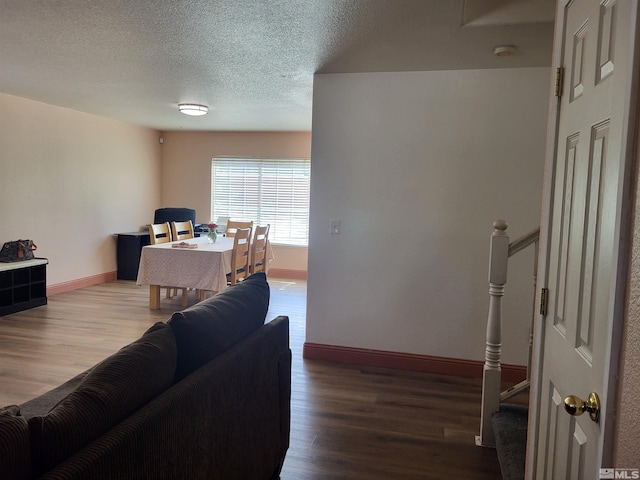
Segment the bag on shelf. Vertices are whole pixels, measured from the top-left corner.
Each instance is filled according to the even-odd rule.
[[[34,252],[37,248],[36,244],[31,240],[17,240],[15,241],[5,242],[0,252],[0,262],[12,262],[28,260],[34,258]]]

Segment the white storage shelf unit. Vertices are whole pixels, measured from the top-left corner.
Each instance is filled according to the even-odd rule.
[[[9,263],[0,263],[0,316],[7,315],[28,309],[47,304],[46,287],[46,267],[48,260],[44,258],[38,258],[34,259]]]

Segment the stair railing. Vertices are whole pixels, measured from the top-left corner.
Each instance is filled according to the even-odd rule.
[[[495,441],[491,418],[493,413],[497,411],[501,402],[527,389],[530,384],[531,359],[533,340],[533,312],[529,340],[529,353],[526,380],[501,393],[501,342],[502,320],[502,298],[504,294],[507,277],[508,258],[531,245],[535,245],[534,274],[534,296],[535,298],[538,243],[540,231],[539,227],[511,243],[506,231],[508,226],[504,220],[496,220],[493,224],[493,231],[490,244],[489,281],[489,292],[490,298],[486,338],[485,361],[483,371],[483,379],[481,412],[480,435],[476,437],[476,444],[481,446],[494,447]]]

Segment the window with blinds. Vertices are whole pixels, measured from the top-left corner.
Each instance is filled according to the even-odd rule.
[[[276,159],[226,158],[212,159],[212,173],[211,218],[228,217],[233,220],[242,221],[253,220],[255,226],[270,224],[269,238],[272,243],[304,246],[308,245],[310,174],[310,159]]]

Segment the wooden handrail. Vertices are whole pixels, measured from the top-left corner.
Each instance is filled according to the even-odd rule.
[[[540,232],[540,228],[538,227],[525,235],[515,240],[509,244],[508,256],[510,257],[522,250],[535,243],[539,240]]]

